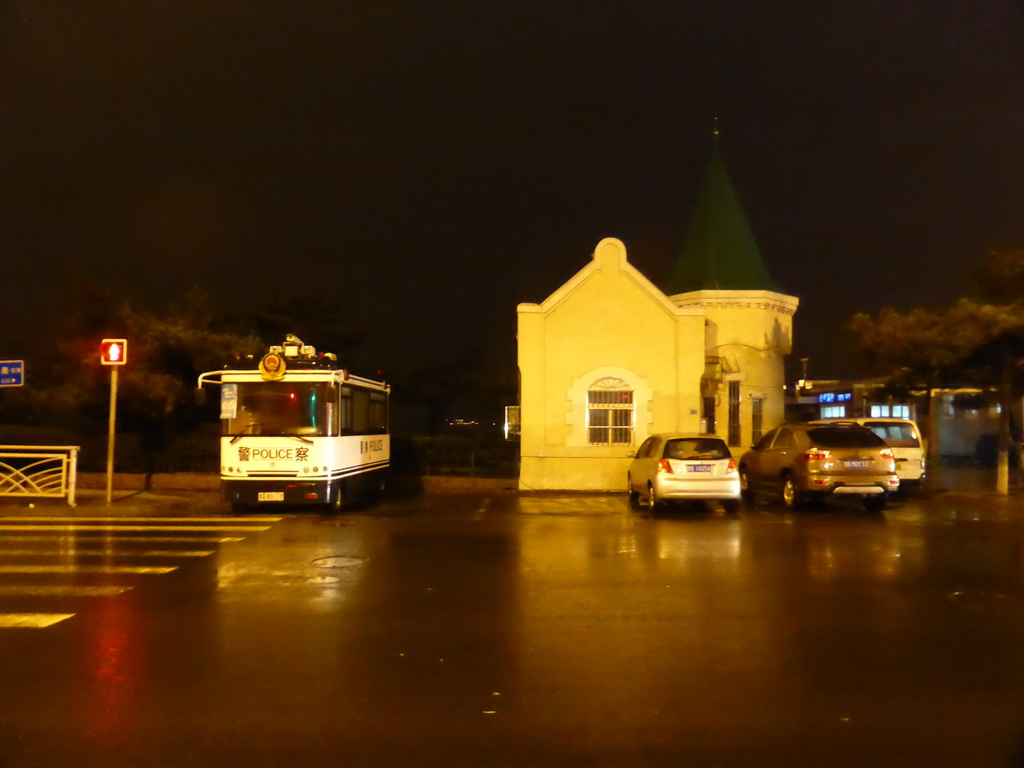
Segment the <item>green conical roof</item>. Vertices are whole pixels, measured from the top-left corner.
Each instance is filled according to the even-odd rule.
[[[699,290],[776,290],[762,259],[761,254],[729,176],[719,147],[717,131],[711,157],[703,179],[689,226],[676,266],[669,281],[667,295]]]

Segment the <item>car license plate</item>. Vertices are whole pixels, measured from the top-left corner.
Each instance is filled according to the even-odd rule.
[[[870,462],[866,460],[849,460],[844,462],[845,467],[851,469],[857,469],[866,468],[869,466]]]
[[[271,501],[284,501],[284,493],[280,491],[267,491],[265,492],[258,492],[258,502]]]
[[[687,465],[687,471],[694,473],[711,473],[713,465],[707,464],[699,464],[697,465]]]

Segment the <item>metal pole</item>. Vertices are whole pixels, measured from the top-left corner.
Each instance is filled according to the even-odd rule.
[[[112,502],[112,488],[113,466],[115,439],[116,405],[118,370],[118,366],[115,365],[111,367],[111,381],[109,415],[106,491],[106,502],[109,506]]]
[[[70,447],[68,462],[68,502],[71,507],[76,506],[77,468],[77,456],[79,447]]]

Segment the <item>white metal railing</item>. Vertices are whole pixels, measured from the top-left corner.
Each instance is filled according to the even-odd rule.
[[[0,496],[33,497],[67,497],[69,506],[76,506],[75,497],[79,446],[42,446],[0,445]]]

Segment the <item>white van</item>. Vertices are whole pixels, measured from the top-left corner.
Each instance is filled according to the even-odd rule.
[[[810,423],[831,423],[840,422],[860,424],[869,428],[884,440],[893,450],[896,460],[896,471],[900,481],[900,490],[908,490],[923,485],[926,475],[926,459],[920,431],[915,421],[906,419],[882,417],[848,417],[816,420]]]

